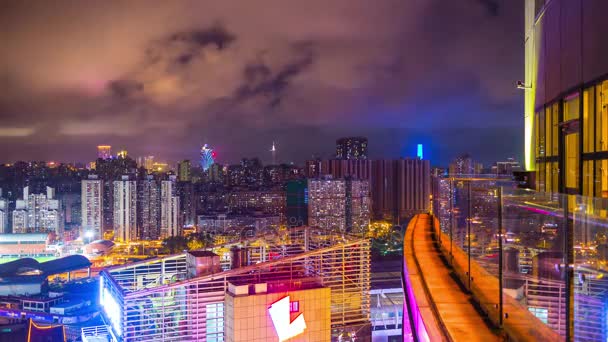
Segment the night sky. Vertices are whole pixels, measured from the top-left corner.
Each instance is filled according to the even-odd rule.
[[[131,156],[153,155],[162,160],[195,159],[202,143],[207,143],[216,149],[219,162],[227,163],[255,155],[269,162],[271,141],[277,142],[278,160],[300,162],[314,155],[326,159],[334,153],[336,137],[362,134],[369,138],[370,158],[414,156],[417,142],[425,144],[426,155],[434,165],[445,165],[458,154],[466,152],[486,163],[513,156],[521,160],[523,153],[523,94],[513,86],[523,77],[523,0],[328,0],[118,1],[4,1],[0,3],[0,162],[27,160],[89,161],[95,158],[97,144],[111,144],[115,149],[126,148]]]

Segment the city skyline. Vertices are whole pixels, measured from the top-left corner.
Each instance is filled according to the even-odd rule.
[[[446,4],[437,0],[419,4],[390,1],[370,5],[368,1],[294,4],[279,2],[263,8],[252,4],[209,6],[203,2],[159,2],[144,6],[109,2],[93,5],[41,2],[27,6],[17,2],[4,3],[0,19],[9,28],[0,34],[3,44],[0,56],[0,84],[5,90],[0,96],[0,115],[4,124],[0,134],[0,151],[6,161],[33,160],[89,161],[92,150],[88,147],[103,144],[127,148],[131,155],[153,155],[166,160],[195,159],[196,147],[208,142],[227,163],[252,155],[269,160],[268,146],[275,140],[278,160],[300,163],[314,155],[325,158],[333,153],[333,141],[340,136],[367,136],[370,142],[369,153],[377,158],[392,158],[415,155],[414,145],[423,143],[433,164],[445,164],[457,155],[467,151],[483,162],[510,157],[523,158],[523,103],[521,91],[514,86],[523,68],[523,54],[520,48],[523,31],[522,2],[470,1]],[[503,144],[496,136],[519,143]],[[463,138],[477,135],[477,140]]]

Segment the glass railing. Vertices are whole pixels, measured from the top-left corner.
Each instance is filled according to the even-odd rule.
[[[517,183],[509,179],[473,176],[437,178],[433,180],[433,212],[441,249],[463,285],[471,293],[490,320],[510,334],[524,339],[547,340],[608,341],[608,199],[592,198],[572,195],[543,193],[519,188]]]

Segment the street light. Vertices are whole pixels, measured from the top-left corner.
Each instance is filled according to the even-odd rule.
[[[89,244],[94,236],[94,232],[92,231],[86,231],[85,234],[85,236],[89,241],[88,240]]]

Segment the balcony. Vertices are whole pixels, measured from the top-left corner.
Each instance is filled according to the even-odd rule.
[[[520,341],[606,341],[608,336],[607,318],[608,304],[608,230],[608,202],[604,199],[597,199],[580,196],[541,193],[518,188],[516,183],[508,179],[453,177],[434,179],[432,213],[414,216],[408,227],[404,241],[404,278],[407,305],[411,324],[419,340],[479,340],[506,339]]]

